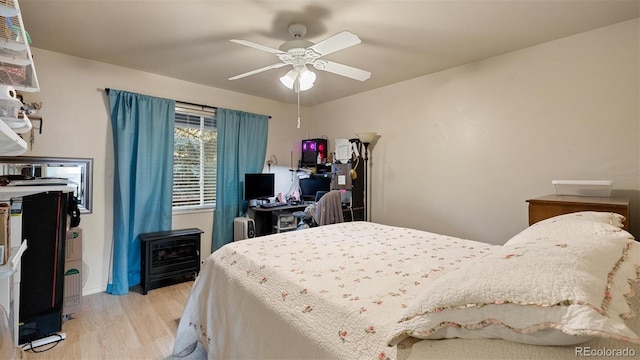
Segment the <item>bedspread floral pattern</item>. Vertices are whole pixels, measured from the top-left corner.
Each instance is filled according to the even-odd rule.
[[[364,222],[331,225],[237,242],[224,247],[211,257],[210,261],[223,262],[237,274],[243,274],[239,279],[252,287],[258,286],[267,305],[277,307],[276,311],[303,332],[329,334],[326,346],[338,357],[348,359],[395,359],[396,348],[386,347],[385,336],[408,305],[421,291],[423,287],[446,271],[457,268],[467,259],[473,259],[489,252],[493,245],[449,237],[421,231]]]

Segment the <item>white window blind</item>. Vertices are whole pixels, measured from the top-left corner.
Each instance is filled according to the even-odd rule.
[[[217,140],[216,121],[214,115],[204,115],[182,109],[176,110],[174,137],[173,193],[173,207],[178,209],[191,208],[212,208],[215,204],[217,152]]]

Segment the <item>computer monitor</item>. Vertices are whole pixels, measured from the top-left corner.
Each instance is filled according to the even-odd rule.
[[[301,200],[308,201],[316,201],[316,194],[323,191],[326,192],[330,191],[331,187],[331,177],[312,175],[308,178],[300,179],[299,184],[301,192]]]
[[[244,200],[248,201],[256,199],[267,199],[275,196],[275,175],[272,173],[246,173],[244,179]]]

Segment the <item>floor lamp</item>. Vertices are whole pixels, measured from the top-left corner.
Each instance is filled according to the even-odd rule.
[[[378,134],[375,132],[364,132],[357,134],[359,139],[363,144],[365,149],[364,156],[364,162],[365,160],[364,169],[364,221],[369,221],[369,215],[368,217],[370,199],[369,195],[368,180],[368,150],[369,146]]]

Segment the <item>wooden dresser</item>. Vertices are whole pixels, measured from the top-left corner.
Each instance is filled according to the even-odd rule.
[[[629,199],[623,198],[609,198],[591,197],[573,196],[547,195],[540,197],[527,200],[529,211],[529,225],[554,216],[570,213],[584,211],[597,211],[617,213],[623,215],[626,219],[624,222],[624,229],[629,231]]]

